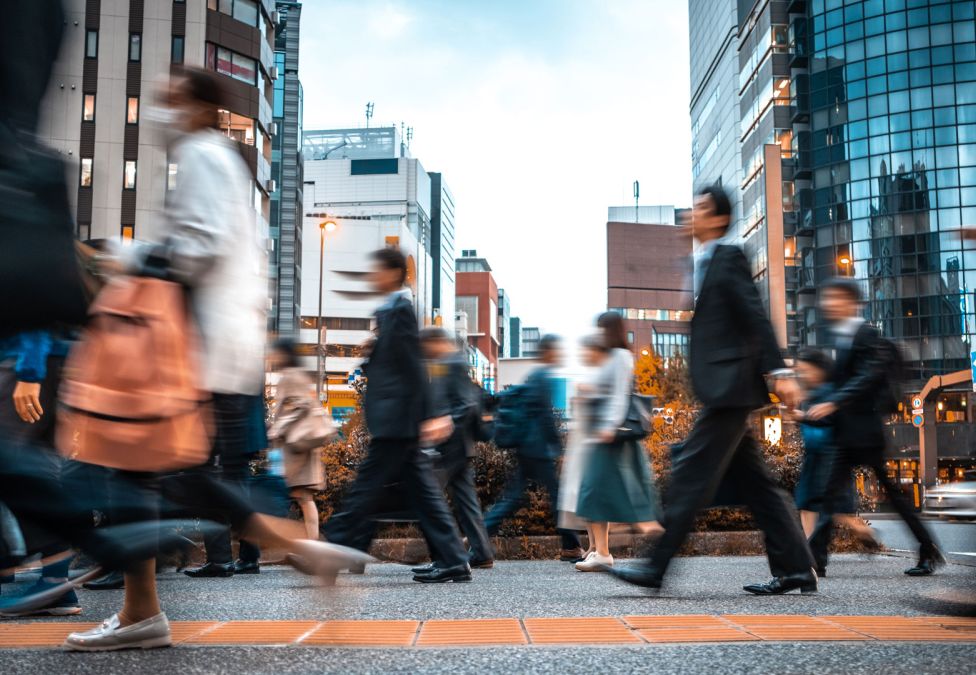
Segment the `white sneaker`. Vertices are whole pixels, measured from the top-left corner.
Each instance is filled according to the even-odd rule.
[[[614,563],[613,556],[602,556],[593,551],[583,562],[576,563],[575,567],[578,571],[585,572],[596,572],[601,571],[606,567],[612,567]]]
[[[87,631],[69,634],[63,644],[66,649],[81,651],[109,651],[125,649],[146,649],[170,646],[172,644],[170,626],[165,614],[161,613],[153,617],[125,627],[121,627],[118,615],[113,615],[99,626]]]

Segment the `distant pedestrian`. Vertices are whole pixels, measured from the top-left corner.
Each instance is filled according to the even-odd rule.
[[[615,563],[609,549],[610,523],[630,523],[645,533],[659,535],[663,529],[659,523],[659,505],[647,453],[638,441],[618,439],[619,429],[625,422],[634,388],[634,362],[632,352],[628,349],[622,316],[615,312],[606,312],[597,319],[601,340],[607,351],[599,366],[593,388],[587,395],[582,413],[586,420],[586,442],[591,445],[583,472],[576,512],[577,516],[589,522],[588,528],[594,552],[575,566],[581,572],[600,571]]]
[[[775,578],[769,583],[744,586],[744,590],[756,594],[780,594],[795,590],[817,592],[813,561],[793,506],[785,492],[778,487],[748,429],[752,411],[769,403],[766,375],[774,377],[786,370],[779,346],[760,299],[747,260],[740,248],[724,240],[731,221],[731,202],[722,188],[712,185],[698,194],[688,225],[691,233],[700,245],[694,268],[695,310],[691,324],[690,365],[694,394],[705,405],[673,466],[664,519],[665,532],[644,562],[635,566],[616,566],[608,570],[623,581],[654,589],[661,587],[667,569],[692,527],[697,514],[711,502],[724,478],[732,480],[769,543],[766,552]],[[799,391],[794,379],[775,378],[776,394],[790,405],[797,403]]]
[[[930,533],[888,474],[884,458],[885,440],[882,407],[892,404],[889,384],[898,365],[892,362],[891,353],[877,329],[860,316],[861,292],[856,280],[849,278],[836,278],[825,284],[820,293],[819,305],[823,318],[829,323],[828,338],[834,352],[834,364],[829,378],[834,390],[825,400],[810,407],[805,416],[810,421],[831,421],[834,427],[837,451],[825,493],[823,509],[809,542],[819,569],[826,567],[838,496],[848,488],[851,470],[859,466],[871,467],[890,502],[920,544],[918,563],[904,572],[911,576],[931,575],[944,560]]]
[[[554,519],[558,520],[558,490],[557,463],[563,450],[561,433],[553,400],[553,369],[562,362],[561,341],[556,335],[545,335],[540,342],[540,365],[529,376],[521,388],[519,400],[525,425],[516,451],[517,467],[515,475],[507,482],[500,500],[485,515],[485,524],[490,535],[496,535],[503,521],[522,506],[527,496],[526,491],[530,482],[546,489]],[[573,530],[560,528],[557,524],[557,532],[560,536],[562,546],[560,560],[573,562],[583,555],[578,534]]]

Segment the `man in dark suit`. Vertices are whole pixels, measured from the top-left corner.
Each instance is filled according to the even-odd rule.
[[[703,190],[696,199],[688,228],[700,245],[694,268],[695,309],[691,324],[690,365],[693,390],[704,407],[673,466],[663,522],[665,531],[648,558],[639,565],[614,567],[606,570],[625,581],[658,590],[669,564],[688,534],[699,511],[710,504],[723,478],[735,487],[769,542],[767,554],[774,577],[769,583],[744,586],[745,591],[757,594],[782,594],[796,589],[814,593],[818,588],[812,558],[790,498],[776,484],[748,430],[751,412],[769,403],[766,375],[787,375],[781,352],[753,281],[748,261],[740,249],[723,241],[731,219],[731,203],[723,190],[716,185]],[[794,380],[779,376],[776,380],[776,393],[790,405],[796,402],[799,390]]]
[[[440,478],[451,499],[460,527],[470,546],[470,565],[474,568],[489,568],[493,566],[494,552],[486,530],[476,490],[473,462],[475,455],[474,430],[479,409],[478,399],[480,391],[470,378],[466,361],[447,332],[443,328],[431,327],[421,331],[421,343],[428,365],[435,416],[450,415],[454,429],[448,440],[438,446]],[[436,553],[432,551],[432,558],[436,559]]]
[[[526,427],[524,439],[517,449],[518,468],[515,475],[507,484],[500,500],[490,510],[484,520],[489,533],[493,536],[497,533],[503,520],[517,511],[523,504],[528,483],[532,482],[542,486],[547,490],[554,519],[557,519],[558,489],[557,462],[562,453],[562,440],[554,410],[552,395],[553,388],[552,369],[561,362],[561,347],[559,337],[552,335],[545,335],[540,342],[540,359],[543,364],[532,372],[522,386],[526,409]],[[557,529],[562,541],[561,561],[577,561],[583,553],[577,533],[571,530]]]
[[[470,568],[458,533],[435,475],[432,459],[420,447],[434,447],[450,437],[454,426],[449,415],[431,417],[427,375],[421,358],[417,321],[409,291],[403,287],[407,276],[407,259],[398,249],[386,248],[374,252],[371,279],[374,289],[387,297],[376,313],[377,332],[368,361],[364,366],[367,383],[364,401],[366,425],[371,437],[369,449],[339,510],[326,524],[324,531],[327,541],[367,551],[375,529],[371,518],[384,498],[384,486],[399,481],[403,486],[410,504],[417,513],[424,536],[436,550],[439,564],[427,572],[415,575],[414,580],[425,583],[471,580]]]
[[[837,502],[838,495],[850,481],[851,472],[855,466],[869,466],[885,490],[892,505],[910,529],[920,545],[919,562],[904,573],[915,576],[931,575],[943,559],[930,534],[899,489],[888,476],[884,458],[885,440],[882,415],[879,409],[880,393],[890,391],[886,386],[887,371],[891,366],[877,329],[860,317],[861,294],[857,282],[849,278],[838,278],[827,283],[821,290],[819,306],[823,318],[829,325],[828,337],[834,351],[834,367],[830,377],[836,391],[829,400],[811,407],[806,416],[813,421],[829,418],[833,421],[837,451],[824,500],[825,510],[821,515],[809,541],[819,570],[825,570],[833,523],[833,514],[830,507]]]

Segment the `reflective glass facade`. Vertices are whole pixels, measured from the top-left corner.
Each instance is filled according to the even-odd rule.
[[[811,276],[808,290],[831,276],[848,274],[860,280],[867,298],[866,317],[902,345],[916,379],[967,368],[976,330],[973,319],[976,302],[976,251],[965,250],[956,233],[961,226],[976,226],[976,27],[973,1],[877,0],[864,1],[810,0],[803,15],[791,15],[794,52],[805,56],[793,73],[794,119],[804,120],[796,128],[797,265]],[[802,343],[817,344],[825,342],[810,300],[799,336]]]

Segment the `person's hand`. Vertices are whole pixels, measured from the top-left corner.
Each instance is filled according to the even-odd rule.
[[[598,432],[596,437],[600,443],[609,444],[613,442],[616,438],[616,431],[611,429],[605,429]]]
[[[802,400],[802,391],[794,378],[780,378],[775,381],[774,389],[776,396],[790,408],[796,408]]]
[[[435,447],[442,444],[449,439],[454,429],[454,424],[452,418],[448,415],[430,419],[421,422],[420,435],[421,447]]]
[[[814,405],[806,412],[806,418],[815,421],[823,419],[837,412],[837,405],[832,402],[827,402]]]
[[[40,420],[44,412],[39,399],[41,388],[41,384],[28,382],[18,381],[15,386],[12,398],[18,416],[24,421],[32,424]]]

